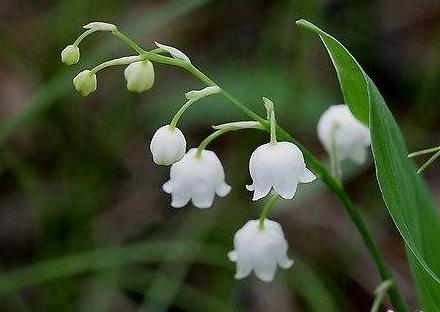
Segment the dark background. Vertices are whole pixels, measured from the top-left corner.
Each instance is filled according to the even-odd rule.
[[[169,121],[184,99],[183,92],[203,87],[187,74],[175,68],[156,64],[156,83],[152,90],[139,95],[127,92],[122,68],[110,68],[98,73],[98,91],[84,99],[74,92],[71,81],[78,72],[111,58],[133,53],[109,34],[96,34],[82,41],[80,65],[65,67],[60,61],[60,51],[80,34],[82,25],[97,20],[112,22],[147,48],[154,48],[153,39],[178,47],[204,72],[259,113],[264,114],[261,96],[274,100],[279,123],[323,160],[327,157],[317,138],[316,125],[320,115],[328,106],[342,101],[335,73],[327,54],[317,37],[295,26],[294,20],[305,17],[335,36],[350,50],[380,89],[401,127],[411,151],[438,145],[440,141],[440,108],[438,97],[440,82],[440,2],[435,0],[211,1],[207,0],[169,1],[76,0],[42,1],[0,0],[0,266],[3,273],[41,262],[46,263],[0,279],[0,292],[8,286],[18,290],[1,294],[0,311],[369,311],[379,279],[371,260],[340,204],[321,182],[300,187],[295,200],[279,202],[272,217],[283,225],[296,264],[289,271],[279,270],[275,282],[265,284],[253,277],[238,282],[233,277],[235,268],[225,255],[232,247],[232,234],[249,219],[258,217],[263,202],[254,203],[244,185],[250,182],[247,166],[251,151],[268,139],[268,134],[250,131],[229,134],[215,141],[210,147],[217,152],[225,168],[227,181],[234,188],[227,197],[216,201],[211,209],[201,210],[188,206],[178,210],[169,207],[169,196],[160,187],[168,178],[168,168],[155,166],[147,148],[154,130]],[[402,242],[381,200],[370,158],[369,163],[360,168],[345,164],[346,186],[391,266],[411,307],[417,309],[416,294],[409,274]],[[193,106],[179,123],[190,146],[196,146],[211,130],[211,125],[245,118],[238,110],[218,96]],[[424,173],[436,198],[440,201],[440,163],[435,163]],[[47,278],[30,286],[26,281],[43,276]]]

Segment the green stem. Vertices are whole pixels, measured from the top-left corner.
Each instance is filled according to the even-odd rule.
[[[95,74],[99,71],[103,69],[111,66],[124,65],[130,64],[138,61],[142,61],[144,58],[140,56],[129,56],[127,57],[123,57],[115,59],[110,60],[96,66],[91,70],[91,74]]]
[[[376,296],[372,306],[370,310],[370,312],[379,312],[380,307],[383,301],[385,296],[389,289],[393,284],[394,283],[390,280],[385,280],[387,281],[382,282],[376,290]]]
[[[201,142],[197,149],[196,155],[195,156],[196,158],[200,158],[201,156],[201,154],[208,144],[210,143],[216,138],[220,136],[225,133],[236,129],[228,128],[221,128],[223,129],[216,130],[216,131],[212,133]]]
[[[260,215],[259,220],[259,228],[260,230],[264,229],[264,221],[268,216],[272,210],[276,201],[279,197],[277,193],[274,192],[265,205]]]
[[[76,41],[72,44],[77,47],[84,38],[91,34],[95,32],[97,30],[91,29],[89,29],[85,31],[75,40]]]
[[[145,51],[135,42],[127,36],[118,30],[116,30],[111,33],[114,35],[130,47],[134,50],[139,54],[143,54]]]
[[[355,208],[348,195],[339,181],[332,176],[321,162],[315,158],[313,154],[301,144],[294,139],[291,135],[279,126],[277,126],[277,135],[284,140],[289,141],[297,145],[302,151],[306,162],[309,168],[317,175],[321,176],[323,181],[335,194],[343,206],[360,235],[364,244],[373,260],[380,275],[382,281],[393,279],[392,274],[382,256],[359,213]],[[214,86],[219,84],[216,83],[192,64],[153,53],[148,55],[149,59],[156,62],[180,67],[186,70],[200,81],[208,86]],[[261,123],[265,127],[266,131],[270,131],[270,126],[267,121],[254,112],[246,105],[227,92],[222,88],[221,94],[245,114],[256,121]],[[394,306],[399,312],[404,312],[408,311],[406,306],[397,286],[394,283],[389,290],[389,295]]]
[[[275,117],[275,113],[274,110],[272,110],[270,116],[270,143],[272,144],[276,144],[277,142],[277,134],[276,136],[277,129],[277,125]]]
[[[408,157],[411,158],[422,155],[435,152],[440,151],[440,146],[436,147],[435,147],[427,149],[422,150],[415,152],[409,154]]]
[[[172,129],[176,128],[178,122],[181,117],[184,113],[192,104],[196,102],[196,101],[192,100],[188,100],[177,112],[174,116],[171,122],[170,121],[170,126]]]
[[[436,153],[423,164],[417,171],[418,174],[422,173],[425,169],[437,159],[440,155],[440,150]]]

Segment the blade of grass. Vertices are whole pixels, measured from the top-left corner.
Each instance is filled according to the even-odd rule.
[[[228,263],[224,259],[227,250],[220,246],[201,244],[184,241],[179,241],[169,242],[165,241],[163,242],[149,242],[135,243],[130,245],[104,248],[86,252],[65,256],[59,258],[43,261],[21,268],[0,274],[0,296],[19,290],[23,288],[57,279],[93,272],[100,272],[125,266],[130,264],[141,263],[153,263],[163,260],[164,254],[170,250],[177,250],[181,248],[196,249],[203,250],[196,259],[191,254],[177,255],[169,255],[166,261],[191,262],[200,262],[222,267]]]

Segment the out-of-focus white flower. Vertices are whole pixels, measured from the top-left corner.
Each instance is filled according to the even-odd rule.
[[[240,279],[244,278],[250,274],[253,269],[258,278],[267,282],[273,280],[276,272],[277,265],[285,269],[289,268],[293,265],[293,261],[287,257],[288,244],[285,238],[282,228],[279,223],[271,220],[265,219],[263,228],[259,228],[259,220],[253,220],[249,221],[240,229],[236,233],[234,237],[234,250],[229,252],[228,256],[231,261],[236,262],[237,268],[235,278]]]
[[[101,22],[92,22],[85,25],[82,28],[89,29],[96,31],[116,31],[117,29],[118,28],[114,25],[109,23]]]
[[[189,57],[179,50],[177,48],[162,44],[156,41],[155,42],[156,46],[168,52],[173,58],[185,61],[189,63],[191,63]]]
[[[186,149],[186,141],[184,136],[182,132],[177,128],[173,128],[169,125],[165,125],[158,129],[153,136],[150,145],[150,150],[153,156],[153,160],[156,164],[161,165],[170,165],[175,163],[182,159],[185,153]]]
[[[175,208],[179,208],[185,206],[191,200],[194,206],[200,208],[208,208],[212,205],[216,195],[223,197],[230,193],[231,187],[224,182],[225,176],[224,171],[221,163],[217,156],[214,152],[207,150],[203,150],[200,157],[196,157],[197,148],[191,148],[180,161],[171,166],[170,175],[170,180],[163,185],[163,190],[167,193],[171,194],[172,199],[171,206]]]
[[[73,84],[76,90],[84,97],[95,91],[97,87],[97,83],[96,74],[93,73],[89,70],[85,70],[81,72],[73,79]]]
[[[143,60],[145,61],[140,61],[129,64],[124,71],[124,75],[127,82],[127,90],[134,92],[142,92],[148,90],[153,86],[155,78],[154,68],[152,63],[147,60]]]
[[[78,63],[80,56],[80,51],[78,47],[74,45],[68,45],[62,50],[61,55],[61,60],[64,64],[68,65],[72,65]]]
[[[267,195],[270,191],[272,187],[279,195],[286,199],[291,199],[295,195],[298,183],[305,183],[312,182],[316,177],[310,170],[306,168],[302,152],[295,144],[288,142],[279,142],[277,143],[268,143],[260,146],[252,153],[249,164],[250,174],[253,180],[253,184],[245,187],[250,191],[254,191],[253,200],[257,200]]]
[[[332,105],[321,116],[317,126],[318,136],[326,151],[330,154],[334,147],[337,161],[341,161],[345,159],[349,159],[357,163],[361,164],[366,161],[367,155],[367,148],[370,144],[371,141],[368,127],[367,127],[354,117],[347,105]]]

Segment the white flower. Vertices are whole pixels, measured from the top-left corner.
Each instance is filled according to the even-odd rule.
[[[92,74],[90,70],[85,70],[81,72],[73,79],[73,84],[76,90],[84,97],[95,91],[97,87],[97,83],[96,74]]]
[[[270,191],[272,187],[279,195],[286,199],[291,199],[295,195],[298,182],[305,183],[312,182],[316,178],[312,172],[306,168],[302,152],[295,144],[288,142],[279,142],[274,144],[268,143],[260,146],[252,153],[249,164],[250,174],[253,180],[253,184],[245,187],[250,191],[254,191],[253,200],[257,200],[267,195]]]
[[[232,188],[224,182],[225,176],[224,171],[221,163],[217,156],[214,152],[207,150],[203,150],[200,158],[196,158],[196,148],[191,148],[180,161],[171,166],[170,175],[170,180],[163,185],[163,189],[166,193],[170,193],[172,198],[171,207],[178,208],[185,206],[191,199],[194,206],[200,208],[209,208],[213,203],[216,194],[222,197],[226,196]]]
[[[362,164],[367,158],[366,148],[370,145],[370,136],[368,127],[367,127],[354,117],[347,105],[332,105],[321,116],[317,127],[319,139],[328,153],[331,153],[332,147],[332,136],[334,140],[334,148],[336,152],[336,158],[339,162],[345,159],[349,159],[357,163]]]
[[[72,65],[78,63],[80,56],[80,52],[78,47],[73,45],[68,45],[62,50],[61,55],[61,60],[64,64],[68,65]]]
[[[117,29],[118,28],[114,25],[109,23],[101,22],[92,22],[88,24],[83,26],[83,28],[88,29],[90,29],[96,31],[116,31]]]
[[[234,237],[234,250],[228,253],[229,259],[237,264],[236,279],[242,279],[249,275],[253,269],[258,278],[267,282],[273,280],[276,272],[277,265],[285,269],[289,268],[293,265],[293,261],[287,257],[288,244],[285,238],[282,228],[279,223],[271,220],[265,219],[263,228],[259,228],[259,220],[253,220],[249,221],[240,229],[236,233]]]
[[[149,89],[153,86],[155,77],[154,69],[153,65],[150,61],[146,60],[144,61],[140,61],[129,64],[124,71],[124,75],[127,82],[127,90],[134,92],[141,92],[145,91]]]
[[[177,128],[171,128],[170,125],[165,125],[158,129],[153,136],[150,145],[150,150],[153,156],[153,160],[156,164],[161,165],[170,165],[177,162],[182,159],[185,153],[186,149],[186,141],[184,136],[182,132]]]
[[[156,46],[168,52],[173,58],[185,61],[189,63],[191,63],[189,58],[182,52],[176,48],[166,45],[160,43],[156,41],[155,42]]]

